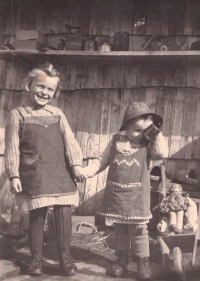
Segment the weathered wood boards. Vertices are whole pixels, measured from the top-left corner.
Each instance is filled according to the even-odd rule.
[[[152,110],[163,116],[164,120],[162,129],[169,146],[170,150],[169,158],[166,162],[166,169],[170,174],[171,178],[174,179],[176,171],[193,167],[196,170],[199,178],[200,172],[200,153],[199,106],[199,99],[200,97],[199,90],[192,88],[148,87],[120,89],[85,90],[69,91],[62,91],[59,100],[55,103],[63,110],[82,149],[85,160],[85,165],[101,153],[102,153],[114,133],[118,131],[122,120],[125,109],[130,101],[139,101],[146,102]],[[106,171],[83,184],[80,189],[81,199],[81,204],[86,201],[91,195],[98,203],[102,195],[102,190],[105,185],[106,175]],[[24,100],[19,91],[4,90],[0,92],[0,117],[2,129],[5,125],[5,117],[7,112],[20,104]],[[93,201],[88,205],[81,209],[89,214],[89,208],[92,212],[97,209]]]
[[[152,110],[162,115],[164,119],[162,130],[168,143],[170,152],[166,164],[166,169],[173,181],[177,170],[191,168],[195,169],[200,178],[200,81],[199,77],[200,71],[199,65],[191,64],[188,60],[188,64],[181,65],[171,62],[167,64],[160,62],[141,62],[117,60],[89,61],[76,60],[61,64],[56,60],[55,67],[59,68],[63,88],[59,100],[52,103],[61,108],[65,114],[74,133],[82,149],[84,157],[84,165],[103,152],[113,134],[117,132],[120,126],[126,107],[130,101],[139,101],[146,102]],[[190,48],[192,42],[199,39],[200,26],[199,19],[200,4],[199,0],[183,1],[180,6],[180,0],[108,0],[83,0],[55,0],[31,0],[27,1],[1,1],[0,18],[0,42],[16,34],[16,30],[27,29],[33,29],[38,30],[45,35],[45,44],[57,47],[60,38],[70,32],[65,26],[66,24],[80,28],[80,33],[85,37],[96,34],[101,26],[100,36],[97,41],[105,35],[110,36],[112,41],[115,32],[120,31],[130,32],[129,45],[129,50],[140,50],[149,37],[158,32],[162,39],[173,38],[179,40],[183,39],[187,41]],[[0,153],[3,154],[4,148],[3,132],[5,127],[6,113],[20,104],[23,100],[21,93],[22,76],[40,62],[29,63],[25,60],[7,62],[0,60]],[[79,214],[93,214],[99,206],[106,180],[107,170],[79,186],[80,202]],[[9,197],[8,183],[4,183],[0,192],[0,199]],[[3,211],[9,211],[9,201],[1,200]],[[4,182],[4,174],[2,169],[3,177],[0,182]],[[144,18],[144,25],[140,20]],[[72,29],[72,33],[78,31]]]

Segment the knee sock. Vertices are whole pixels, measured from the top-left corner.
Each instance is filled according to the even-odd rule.
[[[114,225],[116,240],[116,248],[119,250],[127,250],[127,252],[130,248],[130,236],[128,230],[128,225],[124,224],[120,224],[116,223]]]
[[[134,255],[138,257],[148,257],[150,256],[149,251],[149,243],[147,227],[146,225],[130,225],[129,228],[131,239],[131,247],[133,252],[134,250]]]
[[[58,248],[59,252],[64,250],[68,250],[70,247],[71,240],[72,226],[71,210],[71,206],[69,205],[55,205],[54,207],[53,205],[54,214],[55,218],[56,232],[58,244]]]
[[[28,231],[30,248],[32,255],[35,253],[37,253],[42,254],[43,240],[43,229],[47,212],[47,207],[45,207],[36,209],[30,211],[29,226]]]

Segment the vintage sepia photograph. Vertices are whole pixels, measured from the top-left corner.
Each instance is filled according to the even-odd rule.
[[[200,0],[0,0],[0,281],[41,281],[46,280],[65,281],[130,281],[200,281]]]

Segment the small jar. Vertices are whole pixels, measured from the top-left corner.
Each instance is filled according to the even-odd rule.
[[[111,51],[111,45],[108,43],[104,43],[98,46],[98,51]]]

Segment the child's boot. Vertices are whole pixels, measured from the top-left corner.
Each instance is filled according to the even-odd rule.
[[[129,263],[131,259],[130,253],[129,250],[118,250],[119,256],[116,262],[107,270],[107,274],[115,277],[119,277],[120,276],[124,273],[129,270]]]
[[[114,223],[114,227],[115,233],[116,243],[118,254],[118,258],[115,264],[114,264],[107,270],[107,274],[110,275],[117,277],[122,275],[122,274],[128,270],[128,266],[131,258],[130,257],[130,237],[128,231],[128,227],[126,224],[122,224]]]
[[[58,244],[59,262],[61,270],[63,275],[68,276],[74,275],[76,273],[77,269],[76,265],[74,263],[69,251],[70,247],[71,239],[72,225],[71,210],[71,206],[67,205],[55,205],[53,208],[54,212],[56,229]]]
[[[42,258],[41,254],[40,254],[36,252],[32,254],[32,260],[28,268],[27,273],[29,275],[36,276],[40,276],[42,273]]]
[[[76,265],[75,265],[73,260],[68,249],[67,250],[63,249],[60,253],[59,251],[59,261],[60,267],[62,271],[63,275],[68,276],[74,275],[76,273],[77,269]]]
[[[41,208],[33,210],[30,211],[29,224],[29,231],[28,229],[29,235],[29,239],[30,247],[32,258],[32,260],[28,268],[27,273],[28,274],[34,276],[40,276],[42,273],[42,257],[43,237],[43,229],[47,211],[47,210],[46,206],[45,208]]]
[[[152,278],[151,268],[150,266],[149,257],[137,257],[137,270],[138,278],[141,280],[147,280]]]

